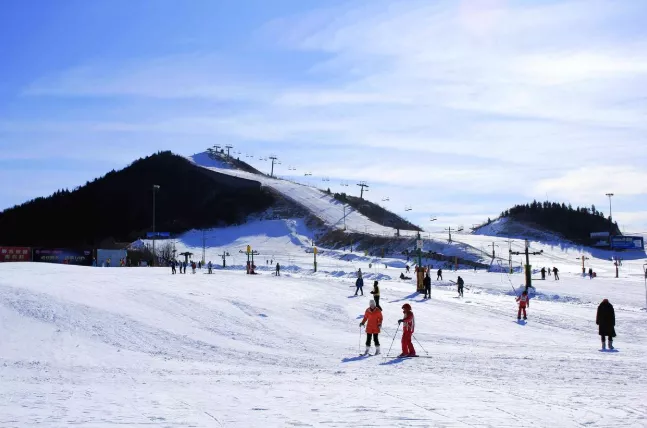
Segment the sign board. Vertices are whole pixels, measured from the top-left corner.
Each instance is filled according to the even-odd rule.
[[[592,232],[594,233],[590,233],[590,237],[593,238],[607,238],[611,235],[610,234],[609,232]]]
[[[423,246],[424,246],[423,240],[417,240],[416,247],[417,249],[422,250],[423,250]]]
[[[619,250],[644,250],[644,241],[643,237],[639,236],[615,236],[611,238],[611,248]]]
[[[92,266],[92,251],[88,250],[62,249],[34,248],[33,251],[33,261],[35,262],[58,263],[75,265]]]
[[[26,262],[31,261],[31,252],[30,248],[26,247],[10,247],[0,246],[0,262]]]
[[[152,237],[158,238],[162,238],[162,239],[166,238],[170,238],[170,232],[149,232],[146,234],[147,238],[154,238]]]

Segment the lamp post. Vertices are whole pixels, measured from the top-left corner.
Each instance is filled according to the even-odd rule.
[[[160,185],[152,185],[153,201],[153,254],[153,258],[152,265],[155,266],[156,262],[155,240],[156,234],[156,224],[155,226],[156,220],[156,192],[160,189]]]
[[[613,230],[612,210],[612,205],[611,198],[615,195],[612,193],[608,193],[605,195],[609,198],[610,212],[609,218],[610,224],[610,237],[611,237]]]

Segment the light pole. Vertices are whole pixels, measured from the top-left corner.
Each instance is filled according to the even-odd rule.
[[[155,266],[156,253],[155,249],[156,227],[156,192],[160,189],[160,185],[153,185],[152,187],[153,199],[153,258],[152,265]]]
[[[610,224],[610,237],[611,237],[613,229],[612,212],[612,205],[611,198],[615,195],[612,193],[608,193],[605,195],[609,198],[610,210],[609,220]]]

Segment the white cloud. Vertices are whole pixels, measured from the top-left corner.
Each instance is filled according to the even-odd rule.
[[[585,203],[593,198],[609,193],[615,192],[627,196],[647,196],[647,171],[624,166],[590,166],[567,172],[561,176],[539,181],[535,186],[535,192],[540,194],[547,193],[562,199],[570,199],[579,203]]]

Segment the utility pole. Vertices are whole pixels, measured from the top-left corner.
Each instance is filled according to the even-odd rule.
[[[495,242],[491,242],[493,243],[489,245],[487,245],[492,247],[492,257],[493,261],[495,258],[495,249],[493,248],[498,247],[500,246],[498,245],[496,245]]]
[[[451,243],[452,243],[452,239],[451,234],[452,228],[450,227],[443,230],[450,232],[449,233],[449,237],[448,242]],[[455,229],[454,229],[452,230],[457,230]]]
[[[509,245],[509,271],[511,275],[513,273],[512,262],[512,252],[511,248],[512,244],[513,241],[510,239],[506,241]]]
[[[365,181],[363,181],[357,184],[357,185],[361,187],[361,190],[360,199],[363,199],[363,194],[366,190],[367,193],[368,191],[369,186],[367,185]]]
[[[610,212],[609,218],[610,226],[609,225],[610,229],[609,231],[610,233],[610,240],[613,233],[613,229],[612,210],[612,203],[611,198],[615,195],[612,193],[608,193],[605,195],[609,198]]]
[[[156,239],[156,192],[160,189],[160,185],[152,185],[153,199],[153,252],[153,258],[152,265],[155,266],[156,264],[155,237]]]
[[[580,258],[582,262],[582,275],[584,276],[586,274],[585,265],[585,260],[589,260],[589,257],[587,257],[584,255],[583,254]]]
[[[317,254],[318,250],[316,246],[313,247],[314,261],[314,272],[317,272]]]
[[[277,159],[277,157],[273,155],[268,159],[271,159],[272,163],[271,169],[271,173],[270,177],[273,177],[273,170],[275,162]]]
[[[226,257],[231,255],[229,253],[223,250],[223,254],[218,255],[222,258],[223,268],[226,268]]]
[[[529,255],[539,255],[543,253],[543,249],[539,252],[529,252],[529,241],[525,239],[525,250],[523,253],[519,252],[510,252],[510,254],[518,255],[525,254],[526,258],[525,272],[525,276],[526,288],[531,286],[532,277],[531,279],[532,274],[531,267],[529,259]]]
[[[226,145],[225,147],[227,150],[227,156],[229,159],[230,155],[230,149],[234,147],[230,145]]]
[[[202,233],[202,264],[205,264],[206,248],[206,232],[203,228]]]
[[[347,205],[345,204],[343,204],[344,215],[343,216],[344,226],[344,230],[346,230],[346,209]]]

